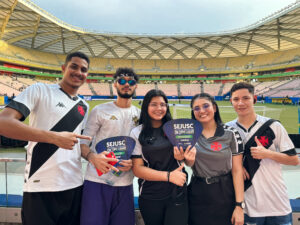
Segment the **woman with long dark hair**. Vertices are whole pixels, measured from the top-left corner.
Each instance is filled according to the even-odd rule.
[[[244,216],[243,212],[244,202],[244,195],[242,159],[243,147],[240,135],[236,130],[223,124],[220,115],[218,106],[212,96],[206,93],[202,93],[194,96],[191,102],[192,113],[192,118],[197,120],[203,125],[203,130],[195,146],[196,152],[193,158],[186,158],[185,163],[193,168],[193,176],[188,187],[189,215],[189,225],[243,225]]]
[[[153,89],[148,92],[145,96],[142,105],[140,120],[140,125],[132,130],[131,135],[136,141],[136,145],[132,155],[133,165],[132,169],[134,173],[139,179],[139,188],[140,192],[139,201],[139,205],[143,219],[146,225],[187,225],[188,209],[185,187],[186,179],[186,174],[182,172],[184,164],[180,165],[180,163],[174,158],[173,147],[163,132],[162,126],[168,121],[172,119],[169,109],[167,97],[162,91]]]

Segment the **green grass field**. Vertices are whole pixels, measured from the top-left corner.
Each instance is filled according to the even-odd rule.
[[[290,134],[298,133],[298,107],[296,106],[285,105],[265,104],[257,103],[255,106],[258,114],[273,118],[279,120]],[[181,102],[181,104],[186,104],[186,107],[175,107],[175,112],[173,104],[178,104],[178,101],[170,101],[170,109],[171,113],[176,117],[173,118],[190,118],[191,116],[189,104],[189,101]],[[227,122],[236,118],[236,114],[228,101],[217,101],[218,105],[220,109],[221,115],[223,122]],[[88,102],[90,106],[90,110],[97,105],[103,103],[107,102],[112,100],[98,100],[96,101],[90,101]],[[6,148],[5,151],[23,151],[23,149],[16,149]],[[138,101],[133,101],[133,104],[140,108]],[[28,123],[28,117],[25,121],[25,123]]]

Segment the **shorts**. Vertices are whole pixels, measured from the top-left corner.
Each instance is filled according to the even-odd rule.
[[[68,190],[56,192],[24,192],[23,195],[22,212],[21,210],[22,224],[25,225],[79,225],[80,218],[80,212],[82,192],[82,186],[76,188]]]
[[[133,185],[125,186],[116,186],[116,187],[105,184],[93,182],[85,180],[84,185],[82,199],[81,219],[80,224],[83,225],[135,225],[134,199],[133,194]]]

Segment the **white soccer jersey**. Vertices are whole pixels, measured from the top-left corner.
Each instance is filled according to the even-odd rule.
[[[291,209],[287,191],[282,175],[282,171],[281,164],[271,159],[261,159],[259,167],[252,180],[252,185],[245,191],[245,205],[246,203],[245,213],[251,217],[282,216],[291,213]],[[285,129],[279,122],[276,121],[269,126],[275,135],[272,145],[268,149],[272,151],[281,152],[289,151],[294,149],[294,146]],[[255,123],[247,130],[235,120],[227,123],[227,125],[234,127],[239,131],[245,144],[255,133],[269,118],[257,115]]]
[[[134,127],[138,125],[138,121],[140,114],[140,109],[134,106],[127,108],[121,108],[116,106],[114,102],[109,102],[97,106],[92,110],[89,116],[86,127],[83,134],[93,137],[91,149],[94,152],[96,152],[95,147],[98,142],[102,140],[110,137],[119,136],[129,136],[130,132]],[[122,172],[119,177],[114,175],[112,171],[102,175],[103,176],[98,176],[95,167],[89,162],[87,169],[85,179],[90,181],[107,184],[113,186],[124,186],[131,185],[133,178],[133,174],[131,170],[127,172]],[[85,140],[81,142],[89,146],[90,142],[91,141]]]
[[[81,134],[87,117],[88,105],[85,101],[77,97],[73,98],[63,91],[58,84],[54,84],[50,85],[41,83],[37,83],[29,87],[6,106],[12,108],[20,112],[23,116],[23,121],[29,114],[29,126],[43,130],[62,131],[68,131]],[[67,190],[80,186],[83,182],[82,173],[80,143],[75,144],[72,150],[61,149],[54,145],[45,143],[29,142],[27,149],[27,156],[25,169],[24,192],[53,192]]]

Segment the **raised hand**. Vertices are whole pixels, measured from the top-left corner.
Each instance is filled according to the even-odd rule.
[[[256,147],[251,147],[250,150],[251,152],[251,156],[255,159],[261,159],[268,158],[268,156],[270,152],[270,151],[267,150],[261,143],[258,139],[256,135],[255,137],[255,141],[257,145]]]
[[[179,167],[171,172],[170,171],[169,181],[177,185],[178,186],[183,186],[185,184],[186,180],[186,175],[183,171],[182,173],[183,166],[184,168],[184,163],[182,163]]]

